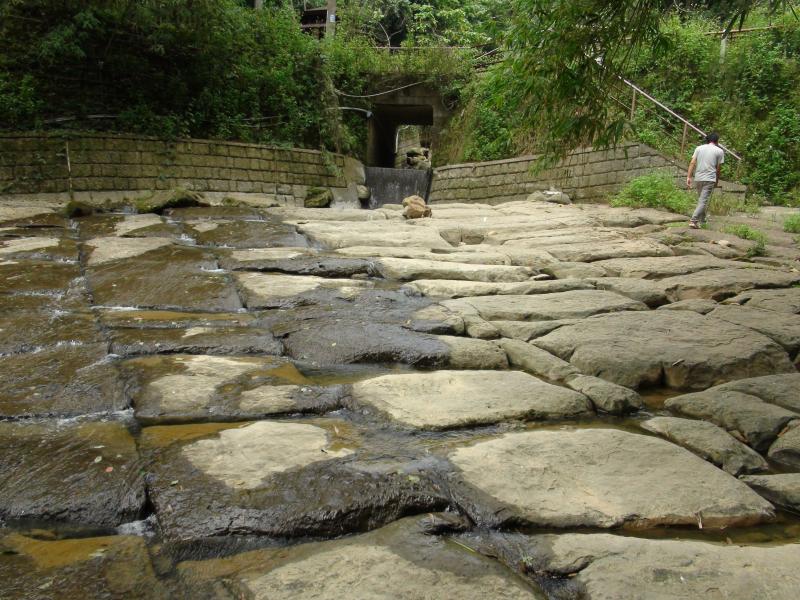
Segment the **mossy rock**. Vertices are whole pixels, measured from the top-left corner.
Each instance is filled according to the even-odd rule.
[[[160,214],[164,211],[170,208],[176,208],[202,206],[208,206],[200,193],[180,188],[176,188],[171,190],[155,191],[152,195],[138,198],[134,200],[134,207],[138,213],[153,213]]]
[[[62,213],[68,218],[75,218],[89,216],[98,212],[98,208],[85,202],[75,200],[71,200],[62,208]]]
[[[305,208],[324,208],[329,206],[333,200],[333,193],[329,188],[317,187],[310,187],[307,191],[304,203]]]

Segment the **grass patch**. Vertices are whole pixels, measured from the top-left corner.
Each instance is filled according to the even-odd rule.
[[[658,172],[631,179],[611,200],[610,205],[616,207],[647,208],[660,209],[679,214],[690,214],[696,204],[696,197],[689,192],[677,188],[675,179],[672,175],[662,172]]]
[[[753,241],[754,245],[747,252],[747,257],[762,256],[766,256],[766,247],[767,237],[765,233],[759,230],[752,228],[745,224],[739,224],[726,226],[723,231],[737,236],[742,239]]]
[[[790,233],[800,233],[800,214],[795,214],[788,217],[784,220],[783,227],[783,231]]]

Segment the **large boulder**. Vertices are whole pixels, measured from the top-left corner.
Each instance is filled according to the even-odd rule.
[[[753,524],[775,516],[772,506],[739,481],[684,449],[658,438],[611,429],[539,430],[510,434],[458,448],[450,454],[450,461],[459,469],[465,486],[481,493],[476,500],[467,500],[467,492],[456,492],[472,518],[487,525],[511,522],[546,527],[651,527],[659,525],[700,525],[711,528]]]

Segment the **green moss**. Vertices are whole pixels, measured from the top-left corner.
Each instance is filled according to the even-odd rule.
[[[175,208],[197,206],[208,206],[203,200],[203,196],[197,192],[187,190],[180,188],[176,188],[172,190],[158,191],[150,195],[137,198],[133,201],[133,205],[137,213],[153,213],[160,214],[165,210],[171,208]]]

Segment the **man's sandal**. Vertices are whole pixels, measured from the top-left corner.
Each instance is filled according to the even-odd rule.
[[[693,221],[690,221],[689,226],[689,228],[694,229],[700,229],[700,227],[697,222]]]

